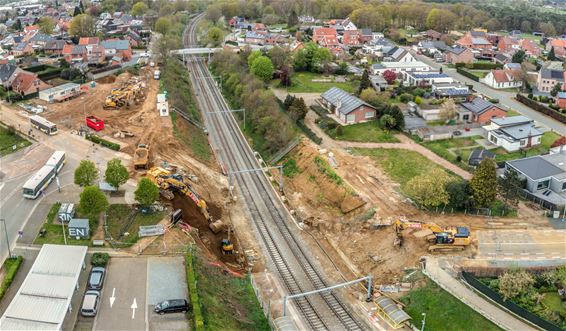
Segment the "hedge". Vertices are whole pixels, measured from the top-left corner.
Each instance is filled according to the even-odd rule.
[[[456,69],[458,73],[477,82],[479,82],[479,78],[466,70],[460,67],[459,67]]]
[[[120,146],[119,144],[108,141],[97,136],[92,134],[86,134],[86,139],[91,141],[95,143],[116,151],[119,151],[121,147]]]
[[[497,69],[501,69],[503,66],[502,64],[496,63],[474,62],[476,63],[456,63],[455,65],[456,69],[464,67],[468,69],[485,70]]]
[[[15,259],[7,259],[4,263],[3,267],[7,269],[3,280],[0,286],[0,298],[1,300],[12,283],[23,261],[23,256],[19,256]]]
[[[561,122],[562,123],[566,123],[566,116],[562,114],[557,111],[545,106],[518,93],[516,96],[517,101],[518,101],[537,111],[546,115]]]
[[[314,133],[310,128],[306,126],[302,120],[300,120],[296,122],[297,126],[304,132],[307,137],[317,144],[319,144],[322,142],[322,138],[321,138]]]
[[[194,257],[191,250],[185,259],[186,263],[186,270],[187,280],[189,291],[189,295],[191,303],[194,322],[195,330],[200,331],[204,331],[204,319],[201,308],[200,301],[198,294],[197,285],[197,278],[196,273],[194,269]]]
[[[94,253],[91,260],[91,265],[95,267],[104,267],[108,264],[109,258],[109,254],[107,253]]]

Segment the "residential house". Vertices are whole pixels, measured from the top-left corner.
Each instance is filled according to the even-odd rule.
[[[555,100],[555,104],[562,109],[566,109],[566,92],[559,92],[556,97]]]
[[[387,50],[396,46],[389,40],[385,38],[377,38],[379,39],[374,39],[362,46],[362,52],[366,54],[371,54],[380,57],[384,56],[383,55],[383,50]]]
[[[461,38],[456,41],[455,44],[466,48],[478,49],[482,49],[487,50],[492,48],[492,43],[488,39],[487,33],[480,31],[469,31]]]
[[[100,43],[100,41],[98,37],[81,37],[79,40],[79,45],[85,46],[88,45],[96,45]]]
[[[244,42],[250,44],[261,44],[261,45],[265,44],[266,33],[260,33],[252,31],[248,31],[247,33],[246,31]]]
[[[384,39],[385,37],[385,35],[381,32],[372,32],[372,40]]]
[[[448,48],[444,41],[429,40],[427,41],[421,41],[414,47],[416,50],[429,55],[440,53]]]
[[[452,47],[446,49],[444,53],[444,61],[451,64],[462,63],[473,63],[474,59],[474,55],[471,49],[462,47]]]
[[[252,28],[252,31],[257,32],[265,32],[267,31],[266,26],[262,23],[255,23]]]
[[[557,39],[551,39],[546,45],[546,51],[551,51],[549,50],[554,49],[555,56],[562,58],[566,58],[566,39],[561,39],[555,38]]]
[[[439,41],[442,39],[443,35],[443,34],[434,30],[430,29],[426,31],[425,30],[424,35],[433,41]]]
[[[342,42],[344,46],[350,47],[354,46],[359,46],[362,44],[361,37],[361,31],[359,30],[345,30],[342,37]]]
[[[452,82],[454,83],[433,83],[431,87],[433,95],[437,98],[451,98],[457,100],[466,100],[470,96],[471,92],[468,86],[464,85],[460,83]]]
[[[510,54],[504,53],[497,53],[492,59],[493,62],[495,63],[502,64],[506,64],[511,62],[512,61],[512,57]]]
[[[21,56],[30,55],[34,53],[34,50],[31,44],[27,42],[22,42],[18,44],[9,52],[14,56],[17,57]]]
[[[34,49],[38,49],[43,50],[47,42],[55,40],[55,38],[49,35],[47,35],[43,33],[36,33],[33,37],[29,39],[29,44],[31,44]]]
[[[106,54],[105,49],[102,45],[94,44],[84,45],[84,47],[86,51],[85,57],[86,55],[86,62],[89,64],[99,64],[104,62],[106,57]],[[123,60],[122,56],[118,55],[122,60]]]
[[[498,42],[497,47],[500,52],[507,53],[513,53],[519,49],[520,49],[520,43],[518,39],[509,36],[505,36],[501,38],[500,38]]]
[[[63,54],[63,50],[67,42],[63,40],[51,40],[46,43],[43,49],[46,54],[51,55],[61,55]]]
[[[496,155],[488,150],[481,148],[477,148],[473,150],[468,159],[468,164],[471,166],[477,166],[485,159],[495,159]]]
[[[558,84],[564,85],[565,82],[564,77],[566,72],[563,70],[562,63],[557,61],[553,61],[545,63],[538,73],[537,80],[537,91],[544,93],[550,93],[554,87]]]
[[[543,132],[536,128],[533,120],[525,116],[519,115],[521,116],[515,116],[500,118],[492,118],[489,124],[483,127],[487,133],[487,140],[494,145],[502,147],[509,152],[513,152],[523,148],[529,148],[540,144]]]
[[[371,29],[366,28],[359,30],[361,31],[360,42],[362,43],[366,43],[372,40],[373,38],[373,33]]]
[[[450,76],[446,74],[437,72],[405,72],[404,79],[405,83],[406,83],[410,86],[414,86],[425,87],[429,86],[433,84],[444,83],[453,83],[454,79]]]
[[[23,72],[23,70],[17,66],[12,64],[4,64],[0,66],[0,84],[6,89],[8,89],[12,84],[15,77],[18,73]]]
[[[328,48],[333,54],[337,54],[342,52],[342,49],[338,41],[336,29],[334,28],[319,27],[319,28],[314,29],[313,34],[312,40],[316,43],[322,47]]]
[[[520,40],[520,48],[529,56],[537,57],[541,55],[541,49],[537,44],[536,42],[530,39],[525,39]]]
[[[406,49],[398,47],[394,47],[383,53],[383,61],[390,62],[415,62],[417,61]]]
[[[461,121],[482,123],[487,123],[496,118],[502,118],[507,116],[507,112],[488,101],[478,97],[476,97],[471,100],[461,103],[458,112],[458,119]]]
[[[80,63],[86,61],[86,46],[82,45],[66,44],[63,49],[62,54],[64,58],[67,63]]]
[[[23,96],[29,95],[51,87],[51,86],[45,83],[38,78],[37,74],[23,71],[16,75],[13,81],[11,86],[13,91]]]
[[[111,56],[118,55],[122,57],[124,61],[129,61],[132,56],[132,50],[130,45],[127,40],[115,39],[109,39],[101,42],[100,44],[104,49],[107,57]]]
[[[523,85],[523,81],[522,77],[523,73],[522,70],[500,69],[492,70],[483,78],[479,81],[495,89],[512,88],[518,88]]]
[[[372,70],[374,75],[382,75],[385,71],[389,70],[402,75],[406,72],[427,72],[432,70],[432,68],[426,64],[419,61],[413,62],[387,62],[377,63],[372,65]]]
[[[374,119],[376,115],[376,110],[373,106],[337,87],[333,87],[321,95],[321,104],[334,114],[342,124],[353,124],[368,121]]]
[[[528,196],[533,197],[542,202],[544,207],[554,210],[562,211],[566,203],[566,162],[563,161],[566,159],[566,150],[559,150],[558,152],[545,155],[540,155],[506,162],[506,169],[516,171],[520,178],[526,180],[526,184],[524,191]]]

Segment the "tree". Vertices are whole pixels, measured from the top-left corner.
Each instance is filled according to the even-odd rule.
[[[512,299],[524,294],[530,293],[535,282],[535,278],[530,273],[525,270],[512,270],[506,272],[502,275],[498,277],[499,283],[499,293],[503,295],[504,300]]]
[[[497,192],[497,179],[495,162],[492,159],[488,158],[483,160],[482,161],[474,173],[473,177],[470,182],[470,185],[475,206],[479,208],[490,206],[495,200]]]
[[[531,22],[527,20],[523,20],[520,27],[521,31],[525,33],[530,33],[532,31],[532,27]]]
[[[550,93],[552,97],[556,97],[558,93],[562,90],[562,85],[561,83],[557,83],[552,89],[550,92]]]
[[[380,125],[385,129],[389,131],[395,128],[397,124],[395,118],[392,116],[388,114],[382,115],[379,121]]]
[[[251,68],[253,61],[259,57],[262,56],[262,52],[258,50],[254,51],[252,51],[247,58],[248,67]]]
[[[543,22],[539,24],[539,30],[544,33],[545,37],[549,37],[557,35],[557,32],[552,22]]]
[[[449,10],[434,8],[428,13],[426,20],[426,25],[429,29],[433,29],[441,32],[445,32],[452,28],[456,19],[457,19],[456,15]]]
[[[299,22],[297,14],[295,10],[296,9],[292,9],[289,15],[287,22],[287,27],[290,28],[295,26],[298,25]]]
[[[498,183],[498,192],[500,196],[504,199],[506,204],[516,205],[521,195],[520,195],[523,184],[516,171],[508,169],[504,172],[504,176],[499,178]]]
[[[296,98],[293,95],[287,94],[286,98],[284,100],[283,105],[285,110],[288,111],[291,106]]]
[[[304,119],[308,111],[308,109],[305,103],[303,98],[295,98],[289,108],[289,115],[294,122],[296,122]]]
[[[90,15],[86,14],[81,14],[74,17],[71,21],[69,32],[72,36],[79,37],[86,37],[93,36],[96,32],[94,19]]]
[[[551,47],[551,48],[547,56],[547,58],[549,61],[553,61],[557,60],[556,56],[555,55],[554,47]]]
[[[103,192],[99,188],[95,186],[86,186],[83,190],[80,195],[80,207],[81,211],[88,215],[94,216],[106,210],[109,204],[107,199]]]
[[[137,2],[132,6],[131,13],[134,16],[140,17],[144,15],[148,10],[149,9],[147,4],[144,2]]]
[[[128,171],[125,166],[122,165],[120,159],[115,158],[109,161],[108,161],[105,173],[105,181],[112,185],[113,187],[118,188],[125,183],[129,179],[129,175]]]
[[[469,207],[471,203],[471,194],[469,184],[467,181],[461,180],[455,180],[450,182],[446,186],[446,190],[450,198],[449,201],[449,205],[454,208],[459,209],[464,209]]]
[[[292,82],[291,78],[292,74],[292,69],[287,65],[285,65],[281,67],[280,78],[280,85],[286,87],[287,87],[291,86]]]
[[[268,57],[264,56],[260,56],[253,61],[250,71],[265,82],[269,81],[272,78],[274,69],[273,65],[271,61]]]
[[[135,199],[141,206],[146,207],[150,206],[154,202],[158,199],[159,195],[159,188],[148,178],[145,177],[139,180],[135,193],[134,191]]]
[[[205,15],[206,19],[207,19],[212,22],[215,23],[222,17],[222,12],[221,5],[219,4],[212,4],[207,7]]]
[[[426,207],[437,207],[441,205],[447,205],[451,198],[446,190],[446,185],[450,180],[446,172],[438,168],[436,168],[428,173],[413,177],[407,184],[407,192],[417,204]]]
[[[404,120],[404,116],[402,112],[399,107],[395,105],[396,106],[387,106],[382,112],[383,115],[388,115],[392,116],[395,120],[395,124],[393,128],[394,129],[399,130],[403,129],[405,124]]]
[[[386,80],[389,85],[393,84],[397,77],[396,73],[390,70],[385,70],[383,74],[384,79]]]
[[[366,69],[365,69],[362,75],[359,88],[357,94],[360,95],[362,91],[372,86],[369,78],[369,71]]]
[[[208,41],[215,45],[215,46],[220,44],[223,39],[223,33],[221,29],[217,27],[211,27],[208,31],[207,35],[208,39]]]
[[[90,186],[94,185],[95,182],[98,178],[98,171],[93,161],[87,160],[81,160],[80,164],[76,169],[74,175],[74,183],[82,187]]]
[[[526,55],[524,51],[523,50],[519,50],[515,52],[515,53],[512,57],[512,62],[515,63],[522,63],[524,60]]]
[[[49,16],[42,16],[38,21],[37,25],[39,26],[41,32],[45,34],[50,35],[52,34],[55,27],[55,21]]]
[[[20,31],[22,30],[22,26],[21,21],[19,18],[17,19],[16,20],[12,26],[12,29],[16,31]]]
[[[161,18],[158,18],[155,24],[155,31],[162,34],[166,34],[170,29],[171,28],[171,24],[170,19],[163,17],[159,17]]]
[[[289,55],[288,51],[287,51],[281,47],[277,46],[275,46],[268,51],[268,55],[274,65],[274,67],[279,69],[288,64],[289,59]]]
[[[448,121],[452,119],[456,116],[457,112],[457,108],[455,103],[454,100],[449,98],[450,99],[446,99],[441,105],[440,108],[439,117],[444,121]]]

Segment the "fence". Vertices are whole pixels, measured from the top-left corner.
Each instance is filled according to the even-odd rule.
[[[543,105],[535,101],[530,99],[519,93],[516,96],[516,100],[535,110],[552,118],[562,123],[566,123],[566,117],[557,111]]]
[[[471,286],[476,290],[490,299],[519,317],[528,321],[536,325],[545,330],[554,331],[560,331],[562,329],[525,309],[510,301],[506,301],[497,293],[474,277],[475,276],[471,273],[462,270],[462,278]]]
[[[269,159],[268,163],[270,164],[274,164],[280,160],[296,146],[299,144],[300,140],[296,138],[295,138],[286,146],[277,152]]]

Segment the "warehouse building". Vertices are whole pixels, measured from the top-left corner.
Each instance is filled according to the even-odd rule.
[[[71,309],[71,301],[72,297],[79,286],[78,282],[81,271],[85,268],[86,246],[70,246],[45,244],[41,249],[32,267],[15,296],[0,319],[0,330],[61,330],[66,315]]]

